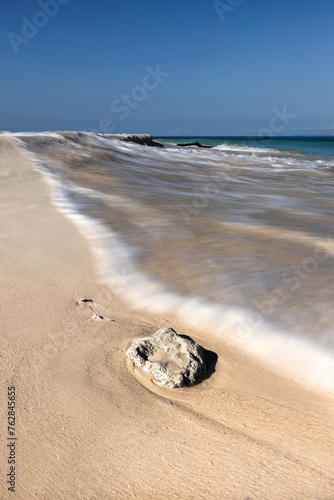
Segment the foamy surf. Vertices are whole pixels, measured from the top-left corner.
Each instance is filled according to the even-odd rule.
[[[151,277],[143,275],[134,265],[130,249],[122,245],[117,236],[99,222],[78,212],[67,196],[65,187],[51,173],[42,172],[51,189],[53,201],[59,210],[71,220],[89,241],[97,259],[98,279],[122,295],[135,308],[160,315],[173,314],[200,334],[207,332],[252,355],[284,374],[315,389],[334,394],[334,355],[316,345],[295,336],[290,332],[276,330],[269,324],[265,323],[255,328],[250,327],[249,318],[253,312],[236,308],[227,308],[214,306],[200,297],[187,298],[183,295],[172,294]]]
[[[173,148],[158,150],[90,134],[61,133],[51,134],[18,134],[28,154],[42,172],[52,189],[52,198],[58,209],[72,220],[89,241],[96,256],[99,281],[106,283],[128,300],[134,308],[143,309],[159,315],[173,314],[204,336],[210,334],[256,357],[282,373],[318,390],[333,394],[334,370],[330,312],[324,299],[332,279],[327,275],[333,258],[333,244],[321,225],[323,202],[316,201],[293,198],[288,188],[286,193],[274,183],[285,181],[279,177],[258,178],[252,161],[238,168],[211,151],[196,151]],[[199,197],[195,191],[207,186],[217,172],[225,176],[217,195],[202,197],[202,206],[191,202]],[[251,216],[250,211],[240,210],[240,201],[246,197],[248,208],[273,211],[269,220]],[[309,316],[314,310],[318,315],[310,329],[306,328]],[[286,298],[281,302],[271,297],[279,292]],[[179,206],[186,205],[188,221],[183,216]],[[321,243],[326,253],[313,254]],[[176,274],[184,268],[187,275],[181,279]],[[303,223],[297,229],[292,221],[302,219]],[[321,332],[316,336],[316,325],[321,322]],[[300,296],[297,302],[292,302],[297,290]],[[245,283],[240,282],[240,265]],[[309,221],[303,214],[307,205]],[[311,295],[312,287],[316,287],[318,293]],[[224,227],[220,234],[217,223]],[[226,171],[230,179],[226,187]],[[222,207],[226,210],[221,221]],[[162,240],[168,251],[160,246]],[[275,217],[279,217],[279,224],[275,224]],[[216,249],[218,239],[223,242]],[[294,264],[294,255],[300,256]],[[175,276],[169,273],[175,267]],[[202,261],[205,269],[199,269]]]

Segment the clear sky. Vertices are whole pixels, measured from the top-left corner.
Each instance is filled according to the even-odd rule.
[[[268,127],[278,135],[334,135],[334,0],[53,0],[2,0],[0,27],[0,55],[1,65],[0,88],[0,130],[18,131],[71,130],[148,133],[155,135],[255,135]]]

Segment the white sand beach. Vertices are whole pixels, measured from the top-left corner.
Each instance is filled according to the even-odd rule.
[[[1,498],[53,500],[68,499],[150,499],[281,500],[334,499],[334,405],[332,399],[304,389],[242,354],[189,330],[175,318],[154,316],[136,312],[110,289],[96,281],[96,263],[87,243],[76,227],[52,205],[48,186],[41,175],[14,146],[16,138],[2,136],[0,142],[0,224],[1,379],[2,465]],[[186,389],[162,389],[128,369],[125,352],[134,338],[150,335],[162,326],[172,326],[179,333],[189,335],[206,349],[216,352],[218,358],[214,373],[200,384]],[[7,386],[16,386],[16,494],[9,491],[4,478],[9,471],[7,441]],[[103,316],[103,321],[93,319],[93,313]]]

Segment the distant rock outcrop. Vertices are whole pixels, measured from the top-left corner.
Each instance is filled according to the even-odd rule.
[[[143,145],[159,147],[165,147],[165,144],[161,142],[157,141],[154,140],[151,134],[129,134],[124,133],[120,134],[102,134],[104,137],[108,137],[117,139],[125,141],[132,142]]]
[[[203,145],[196,141],[197,142],[185,143],[181,143],[176,145],[178,146],[191,147],[208,148],[212,148],[215,146],[207,145]]]
[[[152,337],[148,337],[132,344],[126,353],[135,366],[153,374],[154,379],[157,383],[169,388],[173,388],[187,386],[191,386],[203,380],[206,373],[206,365],[202,348],[195,342],[188,337],[178,335],[173,328],[163,328],[154,333]]]

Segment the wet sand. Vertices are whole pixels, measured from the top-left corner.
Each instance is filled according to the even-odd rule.
[[[96,281],[96,263],[87,243],[74,225],[52,206],[48,189],[41,175],[12,146],[15,139],[2,137],[0,143],[0,202],[1,350],[1,407],[7,409],[7,386],[15,386],[17,426],[16,498],[61,499],[162,499],[194,499],[334,499],[334,405],[331,399],[302,388],[249,358],[189,329],[175,319],[135,312],[110,289]],[[125,352],[134,338],[150,335],[162,326],[172,326],[179,333],[189,335],[206,349],[215,352],[218,357],[214,373],[202,383],[190,389],[164,389],[143,378],[139,370],[128,370]],[[1,413],[2,428],[1,467],[3,471],[0,498],[13,498],[13,493],[8,492],[4,477],[9,471],[6,446],[6,410]],[[104,320],[93,320],[94,313],[103,316]]]

